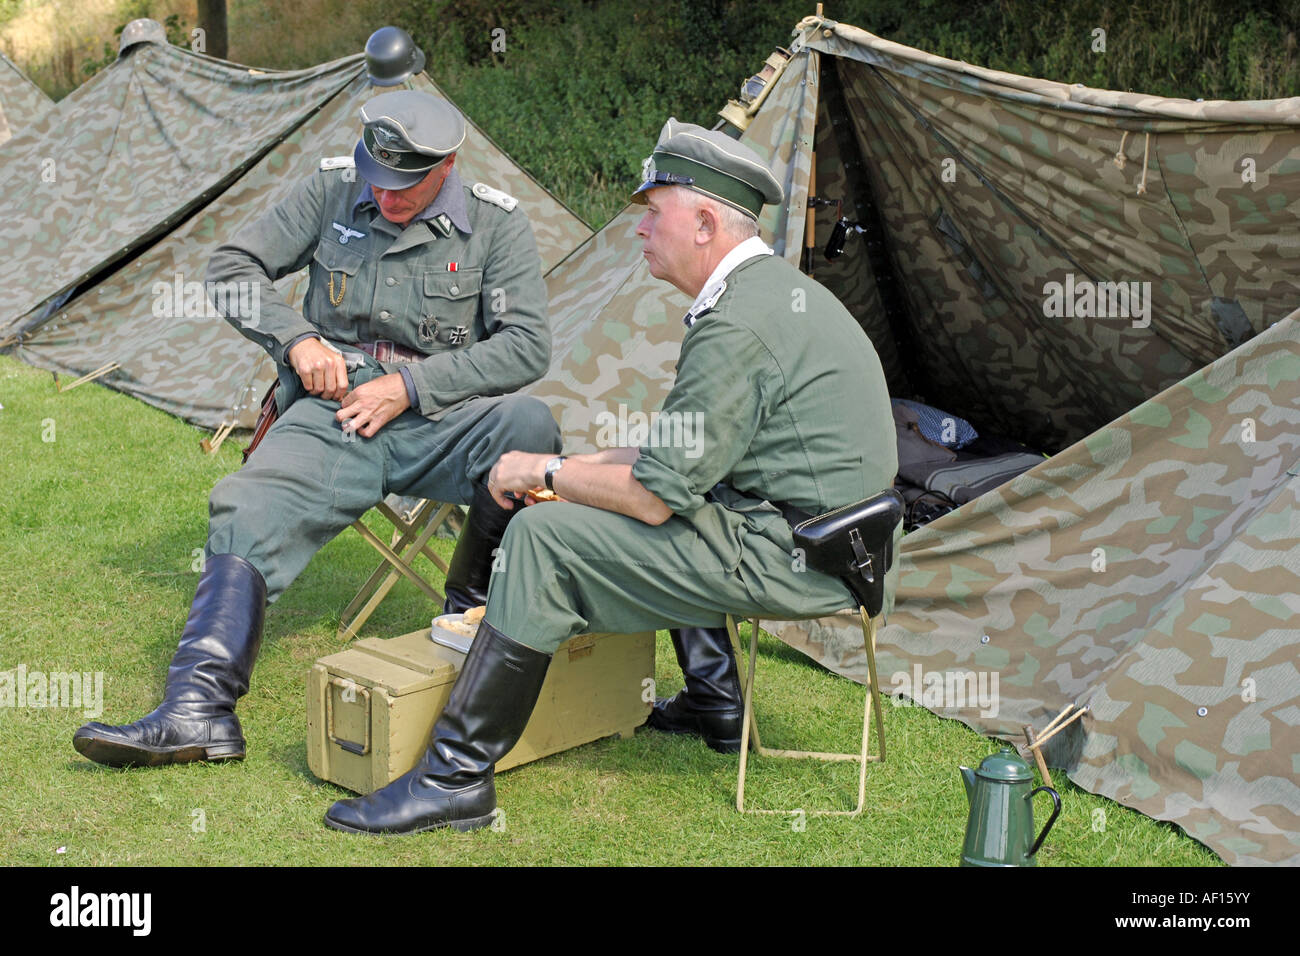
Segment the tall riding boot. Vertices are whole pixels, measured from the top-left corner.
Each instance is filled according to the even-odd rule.
[[[477,633],[448,702],[434,728],[431,744],[418,766],[371,795],[336,802],[325,815],[325,823],[332,828],[355,833],[412,833],[448,826],[463,832],[491,824],[496,806],[493,766],[518,742],[536,703],[552,657],[516,642],[483,621]]]
[[[234,709],[237,699],[247,692],[253,665],[260,647],[267,589],[261,573],[243,557],[227,553],[208,557],[197,588],[191,611],[169,670],[162,703],[151,713],[130,725],[112,726],[93,721],[76,731],[73,742],[78,752],[97,763],[118,767],[146,766],[197,761],[218,761],[244,758],[246,745]]]
[[[670,631],[678,662],[684,675],[685,689],[671,698],[657,700],[645,726],[666,732],[701,736],[710,748],[721,753],[739,753],[743,718],[743,702],[737,666],[728,631],[724,628],[683,628]]]
[[[484,484],[475,483],[472,501],[446,576],[444,613],[460,613],[486,604],[488,586],[494,558],[493,552],[499,547],[507,525],[520,505],[516,504],[509,510],[498,505]]]

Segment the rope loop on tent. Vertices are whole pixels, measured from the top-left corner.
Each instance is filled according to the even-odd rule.
[[[1147,182],[1149,154],[1151,137],[1151,132],[1145,133],[1145,141],[1142,178],[1137,188],[1137,195],[1142,195],[1146,193],[1147,189]]]
[[[1151,132],[1145,132],[1145,138],[1142,177],[1136,189],[1137,196],[1147,193],[1147,181],[1151,136]],[[1126,164],[1125,146],[1131,131],[1125,130],[1120,144],[1113,158],[1114,165],[1122,171]]]
[[[1123,134],[1120,145],[1113,159],[1115,166],[1119,169],[1123,169],[1126,162],[1126,157],[1124,152],[1126,143],[1130,132],[1126,130]]]

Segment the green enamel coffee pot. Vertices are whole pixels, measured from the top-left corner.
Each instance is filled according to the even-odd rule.
[[[1050,786],[1032,787],[1033,775],[1028,765],[1008,746],[998,752],[985,758],[977,770],[960,767],[970,807],[961,860],[961,866],[1036,866],[1036,853],[1060,813],[1060,795]],[[1034,839],[1032,797],[1039,792],[1048,792],[1054,803],[1054,809],[1042,832]]]

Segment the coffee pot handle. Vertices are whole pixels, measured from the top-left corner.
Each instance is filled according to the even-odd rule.
[[[1051,786],[1040,786],[1029,793],[1026,798],[1032,802],[1032,797],[1039,792],[1048,792],[1054,802],[1054,810],[1026,856],[1031,857],[1036,853],[1060,813],[1061,805],[1059,794]]]

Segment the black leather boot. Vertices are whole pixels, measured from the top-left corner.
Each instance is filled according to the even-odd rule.
[[[645,726],[665,732],[698,735],[714,750],[723,753],[739,753],[743,718],[743,700],[735,657],[727,628],[674,628],[670,633],[685,683],[685,689],[670,699],[657,699]]]
[[[460,613],[486,604],[488,586],[493,564],[493,551],[499,547],[507,525],[520,505],[516,502],[511,509],[504,509],[498,505],[484,484],[475,483],[473,498],[446,575],[444,613]]]
[[[261,573],[244,558],[227,553],[208,557],[184,631],[168,672],[163,701],[152,713],[129,725],[111,726],[94,721],[76,731],[73,742],[77,751],[93,761],[113,767],[150,766],[186,762],[243,759],[246,745],[234,709],[237,699],[247,692],[251,671],[260,647],[267,589]]]
[[[435,726],[430,747],[417,766],[382,789],[363,797],[337,801],[324,816],[326,825],[355,834],[414,833],[448,826],[462,832],[490,825],[496,808],[494,766],[518,741],[536,704],[551,657],[515,641],[483,622],[479,628],[447,704]]]

